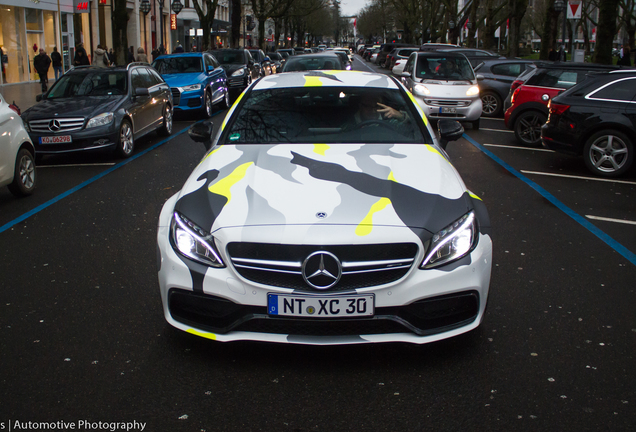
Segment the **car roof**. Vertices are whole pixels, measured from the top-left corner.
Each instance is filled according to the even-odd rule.
[[[418,57],[439,57],[442,55],[446,57],[449,57],[466,58],[465,54],[455,52],[451,50],[447,51],[443,51],[445,52],[437,51],[417,51],[416,53]]]
[[[265,77],[256,82],[252,88],[254,90],[263,90],[275,88],[286,88],[309,87],[321,86],[340,87],[358,87],[381,88],[393,89],[398,90],[399,88],[393,78],[387,75],[383,74],[360,71],[331,71],[327,72],[318,70],[302,71],[291,73],[273,74]]]
[[[538,68],[553,69],[583,69],[610,70],[619,69],[619,66],[609,65],[604,65],[592,63],[568,62],[548,62],[543,61],[535,63]]]

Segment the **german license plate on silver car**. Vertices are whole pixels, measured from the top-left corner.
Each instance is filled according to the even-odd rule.
[[[278,294],[268,294],[268,315],[316,318],[351,317],[374,316],[374,294],[341,296],[343,295],[325,296],[310,296]]]
[[[457,109],[453,107],[444,107],[442,108],[441,109],[443,114],[455,114],[457,113]]]

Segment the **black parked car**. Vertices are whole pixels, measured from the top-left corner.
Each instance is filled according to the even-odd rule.
[[[261,76],[266,76],[275,73],[275,69],[272,69],[272,63],[270,58],[260,49],[250,49],[249,51],[252,57],[256,63],[260,66],[261,70]]]
[[[485,78],[479,82],[480,94],[482,101],[482,116],[487,117],[498,117],[503,111],[503,103],[510,91],[511,85],[519,75],[529,68],[534,67],[534,62],[529,60],[511,59],[495,59],[489,58],[480,61],[478,65],[474,67],[474,71]]]
[[[90,150],[114,150],[120,157],[129,157],[133,153],[135,140],[148,133],[157,130],[164,135],[170,135],[172,131],[173,100],[170,88],[156,71],[146,63],[132,63],[125,67],[105,68],[90,66],[81,66],[68,71],[44,94],[37,97],[38,103],[24,112],[22,118],[36,149],[38,155],[65,153]]]
[[[636,70],[622,70],[611,72],[592,74],[584,81],[552,99],[549,104],[549,115],[547,123],[541,129],[542,142],[544,146],[558,152],[583,157],[586,165],[593,173],[606,177],[617,177],[627,172],[633,164],[636,139]]]
[[[283,68],[282,72],[293,72],[311,70],[344,70],[345,66],[341,63],[340,59],[336,54],[325,51],[325,52],[314,54],[308,54],[300,56],[290,57]]]
[[[241,92],[251,84],[253,80],[258,79],[261,75],[259,65],[255,62],[250,53],[247,49],[221,49],[219,50],[210,51],[225,70],[228,78],[228,89],[235,95]]]

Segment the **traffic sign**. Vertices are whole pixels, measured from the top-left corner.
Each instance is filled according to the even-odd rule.
[[[581,0],[570,0],[568,3],[567,14],[567,18],[569,19],[580,20],[581,18],[582,4]]]

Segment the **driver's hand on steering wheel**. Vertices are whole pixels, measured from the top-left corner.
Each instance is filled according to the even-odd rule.
[[[379,113],[383,116],[383,118],[389,119],[394,118],[400,120],[404,119],[404,114],[399,111],[394,109],[391,107],[378,102],[377,104],[380,108],[376,111]]]

